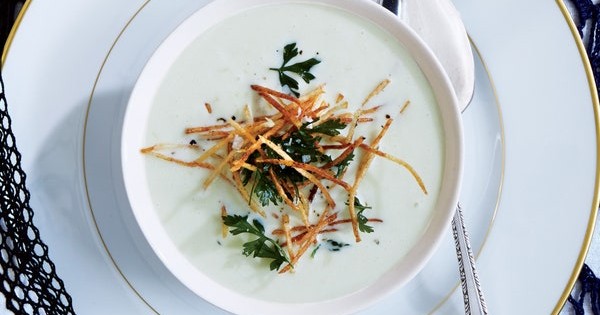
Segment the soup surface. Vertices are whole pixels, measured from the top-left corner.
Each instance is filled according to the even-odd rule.
[[[369,22],[339,9],[313,4],[275,4],[248,10],[228,18],[203,33],[188,46],[170,67],[156,94],[149,117],[146,141],[147,146],[163,143],[197,143],[200,151],[207,149],[196,135],[185,135],[185,127],[214,125],[233,117],[239,120],[245,116],[244,107],[248,106],[254,117],[272,112],[249,86],[254,84],[289,93],[289,88],[281,86],[277,72],[268,69],[281,66],[284,46],[295,42],[301,53],[293,61],[301,61],[313,58],[322,61],[309,71],[316,77],[307,84],[299,78],[299,93],[304,94],[321,85],[326,89],[324,99],[335,105],[339,93],[349,103],[347,111],[355,111],[382,80],[390,81],[383,91],[370,100],[365,108],[382,105],[372,116],[373,121],[359,124],[355,133],[364,136],[366,144],[375,137],[388,116],[395,120],[378,148],[411,164],[422,179],[427,189],[426,195],[406,169],[384,158],[375,157],[356,194],[362,204],[371,208],[364,210],[365,216],[381,220],[370,222],[373,233],[360,232],[361,241],[356,243],[350,223],[336,226],[337,231],[318,235],[320,246],[314,244],[295,266],[293,271],[282,274],[269,270],[269,260],[242,256],[242,244],[253,237],[222,235],[221,209],[224,205],[229,214],[248,215],[250,211],[247,203],[227,181],[218,178],[205,190],[202,185],[210,170],[187,167],[149,156],[145,159],[148,184],[154,207],[174,245],[196,268],[225,286],[243,294],[262,299],[284,302],[313,302],[342,296],[365,287],[383,275],[409,252],[427,227],[436,203],[442,179],[444,153],[440,114],[430,86],[414,60],[392,36]],[[278,227],[280,220],[273,219],[272,213],[281,214],[282,206],[266,207],[267,217],[250,214],[265,226],[266,234]],[[342,192],[333,193],[337,206],[332,212],[346,219],[348,196]],[[173,149],[172,155],[183,160],[197,158],[198,152]],[[299,216],[290,211],[292,227],[301,224]],[[308,216],[313,223],[319,219],[315,211]],[[353,179],[356,168],[351,168],[346,176]],[[313,207],[321,207],[319,193]],[[355,161],[365,152],[358,152]]]

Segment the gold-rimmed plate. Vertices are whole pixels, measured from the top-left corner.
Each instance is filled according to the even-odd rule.
[[[497,312],[514,312],[514,304],[525,310],[547,313],[560,308],[579,268],[581,259],[591,235],[589,229],[595,215],[596,195],[596,107],[582,58],[570,29],[561,13],[561,4],[536,1],[526,6],[537,7],[536,25],[553,30],[552,36],[543,36],[528,24],[529,16],[511,10],[516,4],[478,4],[456,1],[478,52],[478,86],[474,102],[464,115],[468,161],[462,199],[476,247],[480,248],[488,235],[479,263],[490,307]],[[32,2],[16,35],[3,70],[18,145],[23,154],[38,224],[78,309],[82,313],[183,313],[190,310],[207,313],[220,311],[190,295],[186,295],[177,284],[160,276],[161,266],[152,262],[127,262],[127,250],[145,250],[134,243],[118,248],[112,233],[97,234],[97,225],[125,220],[107,204],[89,209],[82,160],[88,107],[107,116],[125,101],[139,71],[158,43],[184,18],[206,2],[151,0],[125,4],[112,1],[100,3],[70,4]],[[442,313],[458,313],[462,311],[460,292],[453,290],[458,282],[451,237],[448,231],[448,240],[421,275],[396,294],[364,314],[427,313],[435,309]],[[97,300],[115,300],[98,309]],[[516,22],[509,26],[500,22],[508,16]],[[44,47],[43,53],[31,54],[35,47]],[[530,51],[545,52],[542,60]],[[64,18],[58,19],[51,14],[65,14]],[[61,20],[58,24],[47,24],[49,20]],[[498,202],[497,220],[492,224]],[[503,177],[506,183],[500,195]],[[143,276],[153,273],[157,278]],[[176,303],[165,292],[175,297]]]

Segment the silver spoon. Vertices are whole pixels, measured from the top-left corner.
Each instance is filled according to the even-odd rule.
[[[474,61],[468,36],[459,14],[450,0],[373,0],[396,14],[414,30],[428,45],[436,56],[449,76],[459,103],[459,109],[462,113],[471,101],[474,90]],[[455,243],[464,300],[465,314],[488,314],[487,308],[475,265],[475,261],[463,217],[462,209],[458,204],[452,222],[452,226]]]

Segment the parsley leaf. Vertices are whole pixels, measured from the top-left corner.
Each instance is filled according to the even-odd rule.
[[[272,165],[264,165],[257,167],[257,171],[253,171],[246,169],[242,169],[241,174],[242,185],[246,186],[249,184],[251,179],[254,178],[250,193],[250,203],[253,195],[257,196],[261,205],[266,207],[271,201],[274,205],[278,205],[281,202],[283,202],[283,198],[279,195],[276,187],[269,175],[269,169]],[[249,163],[254,164],[256,159],[261,156],[258,152],[254,152],[248,159]]]
[[[248,220],[248,216],[232,215],[222,216],[223,223],[227,226],[231,227],[230,232],[233,235],[237,235],[245,233],[253,234],[259,238],[256,239],[243,244],[243,254],[246,256],[258,257],[272,260],[270,264],[270,270],[279,270],[279,269],[283,263],[290,263],[286,253],[276,241],[266,236],[264,227],[259,220],[254,219],[251,224]]]
[[[359,199],[355,197],[354,199],[354,203],[355,209],[357,215],[358,225],[359,229],[361,232],[370,233],[374,232],[374,228],[372,226],[368,225],[367,226],[368,220],[368,218],[363,215],[363,211],[367,209],[372,209],[371,207],[362,205]]]
[[[335,136],[340,134],[340,130],[348,126],[339,119],[333,119],[316,126],[310,126],[313,122],[304,123],[301,127],[293,131],[284,138],[283,136],[274,136],[270,140],[279,146],[284,151],[295,161],[301,163],[317,165],[331,162],[332,158],[321,150],[319,146],[322,135],[331,136]],[[257,196],[262,206],[267,206],[271,203],[277,205],[284,201],[277,189],[268,172],[272,170],[277,178],[284,182],[288,183],[290,188],[295,188],[297,197],[298,186],[306,181],[306,178],[300,174],[297,170],[291,167],[275,167],[269,164],[260,165],[254,162],[260,156],[258,152],[254,152],[248,159],[248,163],[258,167],[254,172],[246,169],[242,170],[242,182],[244,186],[248,185],[253,177],[250,195]],[[338,177],[348,165],[355,155],[351,154],[337,166]],[[261,147],[267,157],[275,159],[280,158],[279,154],[266,145]],[[289,197],[294,198],[293,192],[289,192]]]
[[[314,75],[310,73],[311,68],[322,61],[313,58],[290,65],[288,64],[291,60],[299,55],[299,52],[295,42],[284,46],[283,59],[283,64],[278,68],[270,68],[270,70],[277,71],[279,76],[280,83],[282,87],[287,86],[293,94],[297,97],[300,95],[298,91],[299,87],[299,82],[285,72],[293,73],[299,76],[305,83],[309,83],[311,80],[316,79]]]
[[[258,169],[254,173],[254,182],[251,195],[253,191],[259,199],[262,206],[267,206],[271,202],[275,205],[277,205],[284,200],[282,198],[278,193],[277,189],[268,174],[268,170],[271,165],[264,165],[262,169]]]
[[[314,258],[318,250],[320,249],[321,245],[322,244],[318,244],[312,251],[310,257],[313,258]]]
[[[296,43],[290,43],[284,47],[283,58],[283,63],[284,65],[288,63],[288,62],[299,54],[298,48],[296,47]]]
[[[342,175],[349,165],[350,163],[354,158],[355,157],[354,153],[350,153],[338,164],[335,166],[337,167],[336,174],[335,176],[338,178]]]
[[[334,137],[340,134],[340,130],[343,130],[348,125],[345,123],[341,121],[343,120],[339,119],[331,119],[324,122],[309,129],[311,133],[318,133]],[[307,128],[306,124],[303,128]]]
[[[319,125],[313,126],[314,122],[309,122],[305,123],[298,129],[292,132],[285,140],[280,137],[275,137],[271,140],[280,146],[295,161],[303,163],[326,163],[332,161],[331,156],[324,153],[318,148],[322,138],[318,135],[336,136],[340,134],[340,130],[348,126],[339,119],[331,119]]]

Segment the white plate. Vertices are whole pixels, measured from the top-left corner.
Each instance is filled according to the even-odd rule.
[[[597,136],[595,94],[573,34],[561,12],[561,2],[531,1],[477,2],[457,0],[456,4],[487,67],[478,64],[476,99],[464,115],[467,162],[462,199],[476,249],[487,239],[478,261],[490,309],[499,314],[547,313],[559,310],[577,274],[590,238],[596,213],[597,197],[596,178]],[[183,19],[208,1],[59,1],[35,1],[31,3],[14,39],[3,70],[17,144],[24,157],[23,166],[28,174],[27,183],[31,191],[36,222],[79,313],[84,314],[184,314],[193,312],[205,314],[222,312],[188,293],[173,279],[151,277],[161,274],[161,265],[151,261],[130,261],[127,250],[146,250],[134,242],[121,244],[108,232],[99,237],[96,224],[121,229],[126,218],[120,215],[117,209],[106,204],[99,208],[88,202],[83,170],[84,129],[88,107],[90,116],[111,115],[121,109],[142,66],[161,40]],[[448,230],[448,238],[424,271],[406,286],[363,314],[422,314],[436,310],[442,314],[463,312],[460,291],[452,291],[458,282],[452,240]],[[107,182],[87,183],[109,194],[122,191]],[[106,126],[94,130],[109,132],[114,121],[106,118]],[[499,106],[487,76],[488,72],[495,83]],[[94,128],[87,126],[87,137],[92,137]],[[106,142],[103,148],[110,150],[112,143]]]

